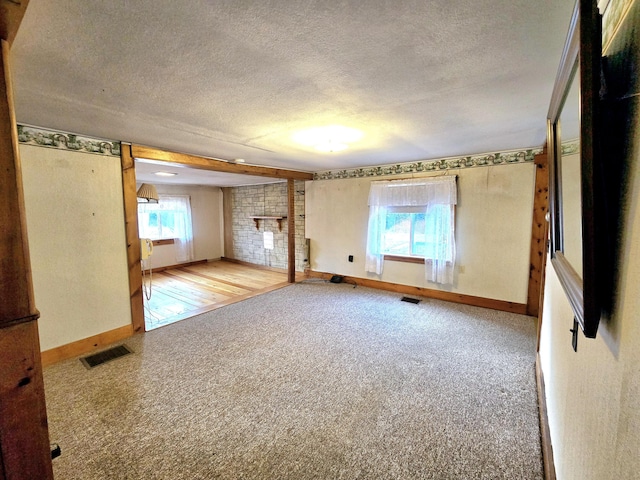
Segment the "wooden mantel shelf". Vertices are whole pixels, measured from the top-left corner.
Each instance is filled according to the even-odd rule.
[[[253,219],[255,223],[257,231],[258,229],[259,231],[259,224],[260,220],[263,220],[272,219],[277,221],[279,231],[282,231],[282,220],[287,218],[287,216],[250,216],[249,218]]]

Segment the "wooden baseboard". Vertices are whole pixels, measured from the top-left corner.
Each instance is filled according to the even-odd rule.
[[[41,354],[42,364],[44,367],[71,358],[108,346],[110,344],[133,336],[133,326],[130,324],[106,332],[42,352]]]
[[[162,267],[152,268],[152,272],[155,273],[160,272],[171,269],[182,268],[190,266],[199,264],[206,263],[210,260],[200,260],[196,261],[188,262],[172,265]]]
[[[556,474],[548,420],[546,404],[546,399],[544,379],[539,354],[536,357],[536,375],[538,402],[540,430],[541,446],[543,462],[544,476],[545,480],[556,480]]]
[[[398,284],[356,277],[344,276],[344,282],[362,286],[406,294],[419,296],[490,309],[515,313],[525,315],[527,306],[524,304],[473,296],[419,287]],[[309,278],[320,278],[328,280],[334,275],[330,273],[313,271],[308,271]]]
[[[248,262],[231,258],[226,257],[222,257],[221,260],[242,265],[247,266],[258,269],[273,271],[281,273],[288,273],[288,269],[284,268],[272,267],[263,265],[255,264]]]

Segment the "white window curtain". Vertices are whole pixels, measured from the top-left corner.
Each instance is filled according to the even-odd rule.
[[[159,195],[159,202],[156,204],[150,204],[142,203],[138,205],[140,213],[155,212],[159,213],[164,211],[173,213],[173,223],[171,227],[176,254],[176,262],[188,262],[194,259],[192,220],[190,201],[190,197],[186,195]],[[141,230],[140,233],[141,237],[146,237],[145,232]]]
[[[455,259],[454,210],[457,200],[456,176],[438,177],[376,182],[371,183],[369,202],[370,207],[365,266],[365,271],[382,275],[384,254],[383,235],[386,224],[386,214],[388,207],[415,206],[424,207],[426,215],[425,228],[425,237],[434,240],[427,243],[425,255],[425,279],[441,284],[452,284]]]
[[[378,205],[370,205],[367,242],[365,260],[365,271],[371,273],[382,274],[383,267],[384,235],[383,235],[386,223],[386,217],[387,207]]]
[[[453,278],[455,259],[455,244],[454,227],[455,223],[454,218],[455,207],[451,204],[440,205],[436,204],[427,205],[427,211],[425,217],[425,234],[427,238],[432,235],[435,242],[427,242],[425,246],[425,278],[430,281],[440,284],[453,284]]]

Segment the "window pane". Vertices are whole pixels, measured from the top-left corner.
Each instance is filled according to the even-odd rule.
[[[162,211],[160,214],[160,228],[159,235],[164,239],[175,238],[174,234],[175,230],[174,226],[175,224],[175,216],[178,213],[174,211]]]
[[[149,205],[145,205],[145,211],[141,211],[138,216],[139,226],[139,234],[141,238],[149,238],[154,240],[175,238],[175,232],[176,216],[182,213],[174,210],[163,210],[161,205],[157,204]]]
[[[158,234],[157,217],[156,213],[150,212],[140,212],[138,216],[139,230],[139,234],[141,238],[149,238],[156,239]]]
[[[387,213],[386,218],[385,232],[383,238],[383,252],[388,254],[403,255],[410,255],[411,214],[407,213]]]
[[[161,221],[162,229],[168,229],[173,230],[174,228],[174,218],[175,212],[171,211],[165,211],[161,212]]]
[[[454,250],[451,248],[443,250],[443,246],[450,244],[448,240],[452,226],[452,208],[448,205],[438,205],[431,208],[426,230],[424,253],[425,257],[451,261]]]
[[[387,213],[386,217],[385,230],[383,234],[383,253],[394,255],[414,256],[425,257],[428,243],[436,243],[433,233],[425,232],[425,213],[403,212],[393,211]]]
[[[425,241],[426,243],[425,234],[425,213],[413,213],[412,216],[412,220],[413,226],[412,231],[411,254],[418,256],[424,256],[425,252]]]

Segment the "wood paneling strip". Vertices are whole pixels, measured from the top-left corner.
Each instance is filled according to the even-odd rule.
[[[234,258],[233,247],[233,213],[232,190],[231,186],[222,188],[223,200],[223,222],[224,244],[224,257],[229,258]]]
[[[527,314],[533,316],[538,316],[542,286],[542,281],[546,259],[547,222],[545,217],[548,211],[549,185],[549,178],[547,166],[547,156],[546,151],[542,154],[536,155],[534,160],[536,168],[534,200],[532,224],[532,232],[530,248],[530,270],[528,286]]]
[[[53,478],[47,420],[37,322],[31,321],[10,326],[5,326],[0,331],[0,479],[37,479],[48,480]]]
[[[161,161],[184,165],[189,167],[221,172],[278,178],[305,180],[313,180],[313,173],[283,169],[232,163],[225,161],[192,155],[161,150],[153,148],[136,145],[132,145],[132,154],[134,158]]]
[[[138,212],[136,190],[135,162],[131,152],[131,145],[121,144],[121,159],[123,190],[125,225],[130,301],[133,331],[137,334],[145,331],[141,265],[141,258],[140,243],[138,231]]]
[[[7,41],[9,45],[12,44],[16,35],[29,2],[29,0],[22,0],[18,1],[14,0],[0,0],[0,39]]]
[[[539,354],[536,358],[536,374],[538,402],[541,444],[542,453],[544,476],[545,480],[556,480],[556,473],[548,419],[546,401],[546,396],[544,378]]]
[[[249,291],[258,289],[265,285],[258,279],[248,275],[235,275],[233,276],[216,274],[215,270],[209,269],[198,271],[198,269],[188,268],[182,268],[180,270],[203,278],[209,280],[222,283],[247,290]]]
[[[287,243],[288,247],[287,254],[287,281],[290,283],[295,283],[296,279],[296,227],[295,186],[292,178],[287,180],[287,207],[288,205],[287,222],[288,227],[287,236]]]
[[[214,261],[188,267],[165,271],[153,276],[153,291],[150,300],[146,301],[148,320],[151,329],[202,313],[288,285],[286,271],[282,269],[278,271],[260,266],[252,266],[224,261]]]
[[[357,277],[344,276],[343,281],[347,283],[394,292],[419,296],[485,308],[526,315],[526,305],[517,303],[467,295],[419,287],[403,285]],[[334,275],[330,273],[313,271],[309,271],[307,275],[311,278],[320,278],[328,280]]]
[[[223,261],[232,263],[243,266],[247,266],[255,269],[266,270],[273,271],[271,272],[287,273],[289,269],[286,269],[264,265],[255,264],[241,260],[230,258],[224,257],[220,259]]]
[[[0,259],[0,348],[0,480],[25,478],[48,480],[53,478],[46,412],[37,320],[39,315],[34,302],[19,151],[11,80],[8,42],[2,38],[0,54],[0,172]],[[3,36],[11,39],[17,30],[19,21],[3,18]],[[5,16],[7,4],[3,1],[1,14]]]
[[[74,342],[42,352],[42,362],[44,367],[62,361],[100,349],[105,348],[112,343],[120,341],[133,336],[133,330],[132,325],[125,325],[125,326]]]
[[[289,178],[287,181],[288,207],[288,260],[287,264],[288,272],[288,283],[295,283],[296,274],[295,273],[295,195],[294,179]]]
[[[170,245],[175,244],[175,239],[160,239],[158,240],[152,240],[152,242],[153,246]]]
[[[542,257],[542,269],[540,281],[540,293],[539,297],[537,318],[538,322],[537,327],[537,339],[536,352],[539,352],[540,348],[542,327],[543,310],[544,300],[544,293],[546,278],[546,268],[549,248],[548,247],[549,242],[548,238],[549,232],[549,222],[545,222],[545,232],[544,236],[545,240],[545,246]]]
[[[195,285],[213,292],[225,295],[242,295],[250,292],[251,290],[243,286],[239,286],[236,284],[232,284],[229,282],[215,281],[212,279],[202,278],[204,277],[179,270],[172,270],[163,272],[164,275]]]
[[[258,291],[252,292],[242,295],[235,295],[203,307],[193,309],[189,309],[177,314],[168,316],[163,316],[159,321],[157,326],[162,326],[193,317],[201,314],[206,313],[231,304],[239,302],[246,299],[288,286],[289,286],[289,282],[280,282],[282,283],[273,284]]]
[[[0,283],[0,317],[0,324],[9,321],[14,322],[19,319],[28,319],[37,313],[34,301],[26,224],[21,166],[19,155],[9,64],[9,45],[2,40],[2,61],[0,75],[0,165],[2,174],[0,176],[0,232],[0,257],[2,261]]]
[[[152,272],[155,274],[166,270],[170,270],[178,268],[182,268],[188,266],[200,264],[207,263],[207,260],[197,260],[199,261],[188,262],[161,267],[152,268]]]

